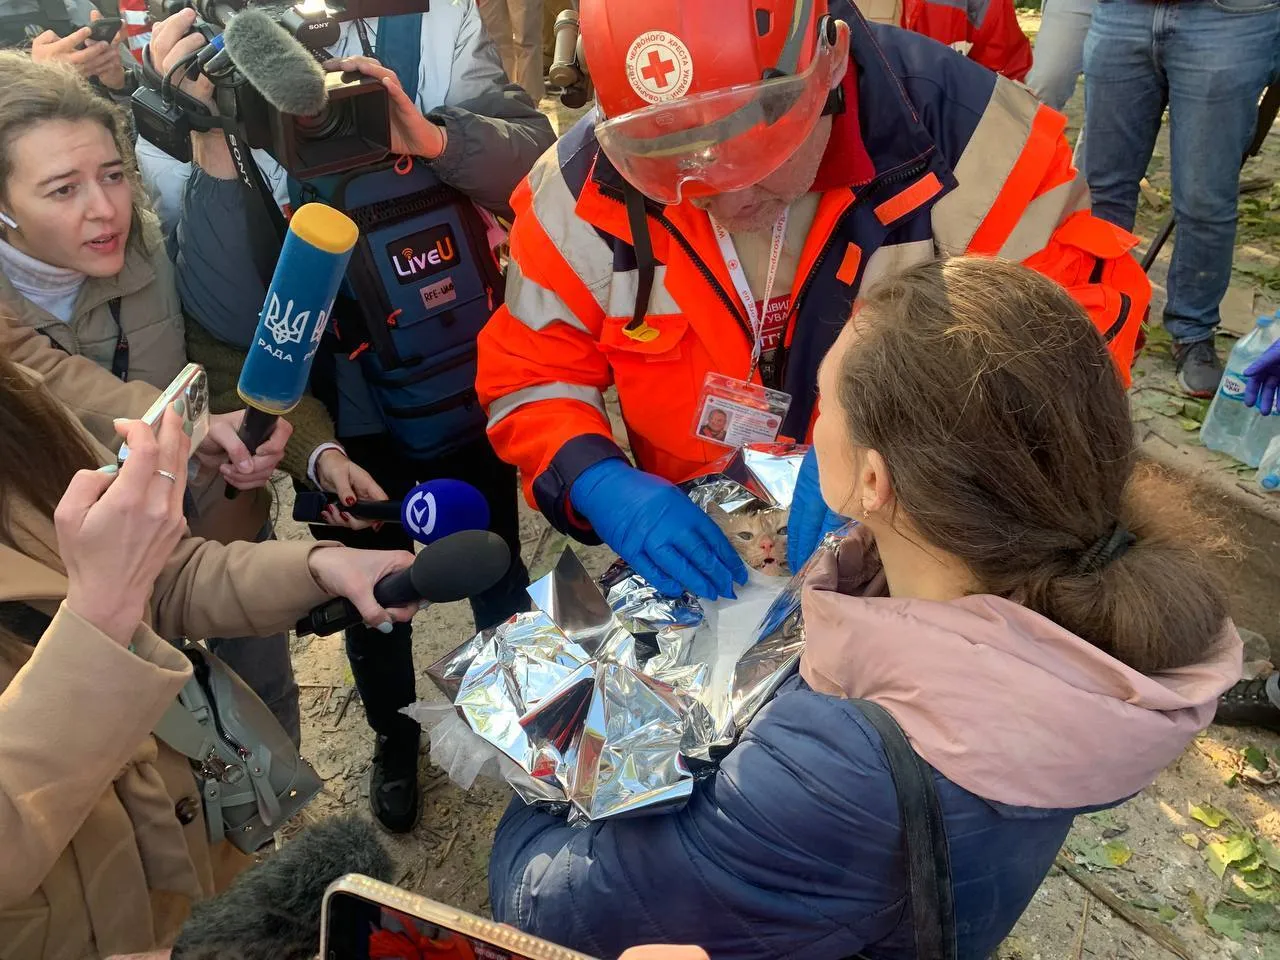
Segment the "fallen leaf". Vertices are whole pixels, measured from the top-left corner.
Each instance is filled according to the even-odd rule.
[[[1103,850],[1107,859],[1113,866],[1118,867],[1122,866],[1128,862],[1132,857],[1133,853],[1130,847],[1122,841],[1112,840],[1103,845]]]
[[[1214,906],[1213,910],[1207,915],[1208,926],[1216,933],[1238,942],[1243,942],[1245,931],[1245,919],[1247,915],[1246,911],[1221,902]]]
[[[1232,819],[1229,813],[1206,802],[1207,803],[1189,806],[1189,816],[1207,826],[1215,829],[1223,823]]]
[[[1179,417],[1177,421],[1180,427],[1185,431],[1192,432],[1200,430],[1202,425],[1200,422],[1183,417]]]
[[[1188,902],[1192,915],[1196,922],[1202,925],[1207,925],[1207,915],[1205,902],[1195,889],[1188,889],[1187,894]]]
[[[1265,773],[1268,769],[1270,764],[1269,760],[1263,751],[1254,745],[1249,745],[1242,750],[1242,754],[1246,762],[1257,771]]]
[[[1236,834],[1225,841],[1207,844],[1202,852],[1212,872],[1220,879],[1224,876],[1228,865],[1250,858],[1254,853],[1253,840],[1246,834]]]
[[[1233,772],[1224,779],[1224,785],[1228,787],[1235,787],[1239,779],[1239,775],[1237,772]]]
[[[1255,849],[1271,869],[1280,872],[1280,847],[1263,837],[1257,837],[1255,840]]]
[[[1183,842],[1194,850],[1198,850],[1200,847],[1202,842],[1199,837],[1191,833],[1185,833],[1181,835],[1182,842]]]

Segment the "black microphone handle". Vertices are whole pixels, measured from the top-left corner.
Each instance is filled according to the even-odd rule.
[[[294,521],[319,524],[324,524],[322,515],[325,508],[331,505],[336,506],[339,510],[357,518],[375,521],[401,523],[402,501],[396,500],[379,501],[359,500],[353,505],[342,505],[335,493],[306,491],[295,496],[293,515]]]
[[[421,602],[422,597],[412,582],[412,565],[382,578],[373,586],[374,599],[385,608],[414,605]]]
[[[253,407],[248,406],[238,435],[252,456],[260,445],[270,436],[279,418],[277,414],[271,414]],[[234,501],[241,491],[228,484],[225,489],[226,499]]]
[[[363,619],[354,604],[346,597],[337,597],[315,608],[296,622],[295,631],[299,636],[311,634],[327,636],[361,623]],[[374,586],[374,597],[383,607],[406,606],[420,603],[422,598],[413,587],[410,567],[382,577]]]

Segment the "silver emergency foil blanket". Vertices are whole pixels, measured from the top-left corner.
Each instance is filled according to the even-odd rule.
[[[686,802],[698,777],[707,775],[795,667],[805,640],[800,611],[800,576],[789,582],[755,573],[732,601],[702,602],[690,596],[665,598],[619,559],[595,582],[572,551],[565,549],[552,571],[528,589],[537,609],[469,639],[429,668],[428,675],[452,702],[461,724],[429,703],[417,704],[405,711],[433,728],[433,759],[451,771],[466,770],[465,787],[481,768],[498,771],[526,802],[565,812],[572,823],[673,811]],[[737,450],[684,488],[703,506],[732,504],[753,509],[787,509],[804,448],[778,444]]]

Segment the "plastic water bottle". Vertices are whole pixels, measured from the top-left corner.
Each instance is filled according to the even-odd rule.
[[[1280,494],[1280,435],[1271,440],[1260,462],[1257,477],[1257,483],[1264,492],[1276,494]],[[1275,419],[1274,415],[1271,419]]]
[[[1237,341],[1228,358],[1225,372],[1201,429],[1200,440],[1206,447],[1225,453],[1250,466],[1257,466],[1268,441],[1277,428],[1267,425],[1258,429],[1271,432],[1262,435],[1257,432],[1249,436],[1255,421],[1276,419],[1261,417],[1257,410],[1244,404],[1246,385],[1244,370],[1280,337],[1280,327],[1274,316],[1260,316],[1253,331]]]

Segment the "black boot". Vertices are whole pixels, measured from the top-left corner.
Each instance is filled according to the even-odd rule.
[[[1215,722],[1226,725],[1263,727],[1280,733],[1280,673],[1273,673],[1268,677],[1240,681],[1224,693],[1219,699]]]
[[[388,832],[400,834],[411,832],[419,819],[420,801],[418,778],[419,750],[417,733],[403,737],[377,736],[370,777],[369,805],[375,818]]]

